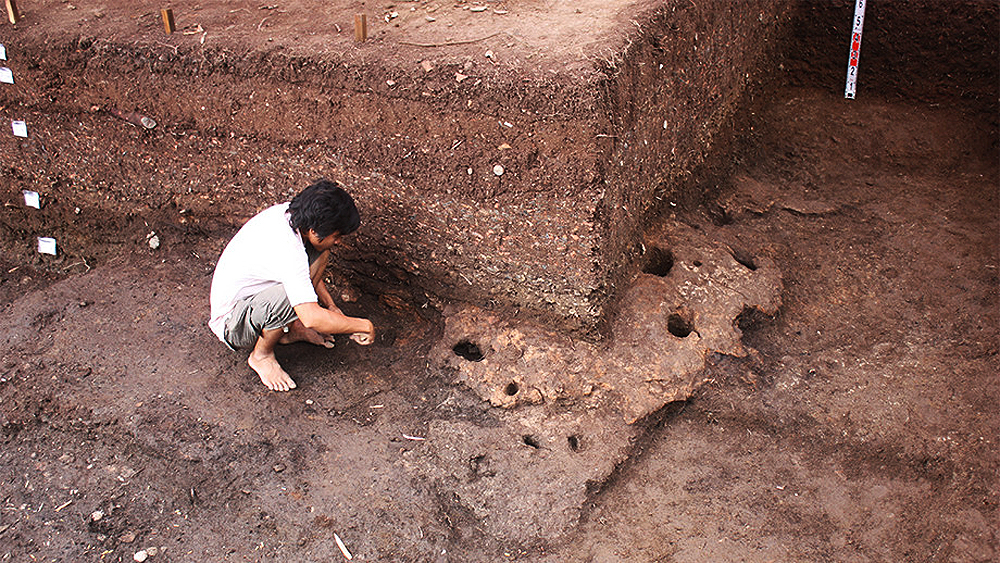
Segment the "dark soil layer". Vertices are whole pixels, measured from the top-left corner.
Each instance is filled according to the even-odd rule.
[[[890,2],[867,2],[859,67],[858,90],[863,96],[875,94],[890,100],[909,100],[958,106],[986,114],[996,121],[997,87],[1000,78],[1000,68],[989,61],[996,61],[1000,53],[997,37],[998,7],[994,1],[932,2],[917,0],[897,0]],[[802,2],[798,4],[786,62],[791,82],[800,85],[821,85],[833,92],[842,91],[846,74],[846,38],[851,30],[854,2],[842,0],[826,2]]]
[[[546,7],[507,1],[473,13],[467,3],[400,2],[369,12],[373,41],[355,49],[349,33],[357,2],[297,13],[310,3],[204,3],[178,15],[179,34],[159,36],[158,6],[147,2],[77,6],[55,1],[24,3],[25,21],[0,27],[19,91],[0,84],[0,117],[29,121],[29,140],[0,135],[0,186],[5,201],[0,232],[0,561],[129,561],[142,549],[153,561],[335,561],[342,557],[337,537],[362,561],[708,562],[713,561],[995,561],[1000,553],[997,434],[1000,423],[1000,147],[997,142],[999,11],[995,2],[872,2],[866,20],[857,100],[842,99],[852,2],[798,3],[763,27],[737,26],[699,43],[732,3],[634,3],[639,25],[598,1]],[[436,259],[480,275],[502,250],[478,242],[411,257],[418,221],[455,220],[475,240],[530,191],[501,193],[489,171],[499,154],[525,187],[528,154],[537,149],[537,179],[583,166],[605,180],[619,173],[593,164],[584,136],[606,156],[623,157],[650,179],[648,196],[664,198],[664,217],[727,245],[747,270],[766,258],[783,271],[783,304],[774,319],[748,312],[737,320],[751,357],[711,356],[704,373],[712,381],[690,400],[673,404],[640,422],[611,477],[592,481],[569,530],[544,496],[521,521],[535,524],[536,536],[505,536],[508,526],[461,494],[520,464],[524,472],[492,490],[494,504],[547,476],[541,469],[561,459],[568,478],[588,479],[608,431],[594,426],[555,441],[534,433],[500,434],[505,416],[429,363],[431,345],[444,332],[443,298],[416,286]],[[245,365],[245,355],[226,351],[206,329],[207,293],[215,258],[237,225],[262,205],[286,197],[315,175],[331,175],[357,187],[374,226],[330,273],[347,313],[371,315],[381,334],[369,349],[340,340],[332,352],[298,344],[281,350],[280,359],[300,385],[294,393],[268,393]],[[542,117],[541,108],[576,104],[658,86],[618,53],[668,57],[649,39],[676,20],[679,42],[702,49],[794,16],[766,85],[728,84],[749,94],[737,109],[724,94],[712,104],[671,76],[670,84],[720,128],[691,145],[698,154],[672,168],[639,141],[664,125],[639,96],[618,98],[604,129],[577,126],[571,117]],[[454,454],[463,436],[441,439],[442,425],[496,438],[496,449],[462,460]],[[551,204],[524,237],[560,233],[576,211]],[[415,186],[426,178],[459,178],[475,162],[474,178],[453,186],[448,207],[422,197],[441,188]],[[452,279],[441,269],[441,293],[488,301],[489,287]],[[648,254],[635,261],[657,277],[678,266],[670,254]],[[600,277],[569,258],[547,258],[582,285]],[[148,110],[159,123],[148,133],[110,114]],[[415,44],[466,40],[435,59],[424,48],[392,41],[401,31]],[[55,258],[34,253],[34,236],[57,236],[62,252]],[[424,478],[428,458],[454,461],[442,477]],[[504,18],[514,35],[499,36],[475,17]],[[20,189],[41,191],[42,210],[24,209]],[[569,77],[612,89],[580,97]],[[310,131],[359,130],[349,139],[317,140]],[[406,132],[420,122],[438,145],[422,145]],[[613,182],[623,209],[634,189],[622,175]],[[482,79],[480,97],[460,97],[458,87]],[[488,111],[469,111],[468,100],[500,100]],[[550,417],[590,414],[556,403]],[[533,137],[501,133],[543,123]],[[721,79],[738,79],[708,65],[697,71]],[[434,168],[455,154],[455,170]],[[317,79],[323,72],[335,77],[328,90]],[[557,186],[538,192],[556,203]],[[344,120],[332,126],[313,113]]]

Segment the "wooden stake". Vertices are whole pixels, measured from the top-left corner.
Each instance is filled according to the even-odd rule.
[[[20,18],[19,13],[17,9],[15,0],[5,0],[7,13],[9,20],[12,24],[16,24]]]
[[[163,21],[166,34],[172,34],[175,29],[175,24],[173,14],[171,9],[161,9],[161,13]]]
[[[355,26],[355,40],[358,42],[362,42],[366,41],[367,35],[366,14],[356,14],[354,22]]]

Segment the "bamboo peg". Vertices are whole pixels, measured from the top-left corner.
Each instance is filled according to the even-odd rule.
[[[20,15],[16,6],[15,0],[5,0],[7,13],[10,23],[16,24],[20,18]]]
[[[355,28],[355,40],[358,42],[364,42],[367,37],[366,14],[356,14],[354,22]]]
[[[163,20],[165,32],[167,34],[172,34],[175,29],[175,24],[172,9],[161,9],[161,15]]]

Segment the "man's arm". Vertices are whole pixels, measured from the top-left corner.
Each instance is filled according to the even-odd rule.
[[[320,305],[327,309],[338,313],[342,313],[340,309],[336,304],[333,298],[329,292],[324,281],[320,278],[314,286]]]
[[[375,332],[373,324],[367,319],[347,316],[338,310],[325,309],[316,302],[307,302],[293,307],[300,321],[307,327],[324,334],[350,334],[352,340],[363,345],[371,344],[374,340]]]
[[[323,279],[329,261],[330,251],[324,251],[313,263],[310,267],[310,277],[318,298],[320,305],[332,311],[340,313],[341,311],[330,294]]]

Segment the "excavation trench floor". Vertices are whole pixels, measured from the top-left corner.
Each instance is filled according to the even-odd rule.
[[[756,127],[760,160],[734,175],[712,215],[670,215],[663,220],[778,266],[785,282],[777,317],[743,316],[744,344],[758,351],[746,359],[714,354],[701,376],[709,381],[688,403],[670,405],[638,425],[611,424],[599,408],[523,405],[511,410],[493,407],[432,360],[432,346],[447,330],[440,308],[405,294],[362,295],[345,310],[370,314],[383,333],[370,349],[343,340],[331,351],[295,344],[280,356],[300,385],[294,393],[266,393],[238,353],[228,352],[205,329],[207,291],[218,240],[173,244],[120,257],[98,267],[68,265],[60,275],[6,262],[2,274],[4,340],[0,345],[0,560],[128,561],[140,549],[155,547],[153,561],[324,560],[339,557],[338,536],[360,561],[991,561],[996,557],[998,385],[998,180],[995,130],[956,109],[868,99],[846,101],[828,92],[794,89],[773,103]],[[580,431],[551,441],[543,431],[562,419]]]
[[[732,178],[733,190],[720,202],[733,222],[719,229],[778,262],[784,274],[783,306],[778,316],[748,332],[744,342],[760,351],[760,363],[748,369],[720,366],[717,378],[653,432],[641,455],[590,507],[584,522],[548,561],[991,561],[997,558],[998,462],[998,286],[998,190],[996,133],[951,109],[859,99],[851,102],[816,91],[790,91],[766,113],[762,162]]]

